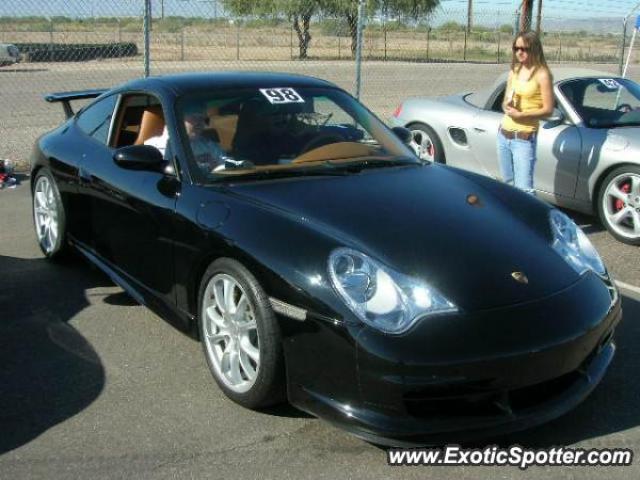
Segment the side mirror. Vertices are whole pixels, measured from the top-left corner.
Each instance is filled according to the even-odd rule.
[[[406,145],[410,145],[412,141],[412,135],[411,131],[406,128],[402,127],[393,127],[392,130],[397,137]]]
[[[162,153],[155,147],[148,145],[133,145],[120,148],[116,151],[113,157],[115,163],[119,166],[126,169],[135,170],[161,171],[165,163]]]
[[[556,123],[562,123],[565,119],[565,117],[561,110],[555,107],[551,115],[545,119],[547,122]]]

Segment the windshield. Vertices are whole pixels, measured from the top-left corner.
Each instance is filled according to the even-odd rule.
[[[565,82],[560,86],[560,90],[573,106],[586,125],[592,128],[609,128],[640,125],[640,86],[634,82],[624,78],[584,78]]]
[[[357,101],[341,90],[329,88],[288,87],[280,88],[248,88],[232,91],[214,92],[183,97],[177,106],[177,115],[196,180],[203,182],[218,180],[225,177],[259,173],[265,175],[276,172],[300,175],[306,171],[317,173],[318,167],[331,167],[334,171],[343,164],[350,167],[359,162],[368,167],[380,167],[387,159],[390,165],[398,163],[399,158],[412,163],[419,162],[411,150],[400,141],[388,128]]]

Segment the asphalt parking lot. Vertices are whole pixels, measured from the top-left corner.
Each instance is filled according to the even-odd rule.
[[[355,438],[322,421],[310,417],[286,405],[263,412],[247,411],[226,399],[211,380],[199,344],[135,302],[98,270],[79,258],[63,265],[43,260],[32,232],[28,179],[14,189],[0,191],[0,340],[0,477],[8,479],[65,478],[410,478],[556,478],[639,478],[638,460],[630,467],[532,467],[523,472],[514,467],[387,467],[385,450]],[[621,288],[625,318],[617,333],[618,353],[604,381],[582,405],[560,419],[536,429],[485,442],[541,448],[561,445],[578,447],[626,447],[640,452],[640,382],[636,381],[640,365],[637,347],[640,342],[640,295],[636,288]],[[619,244],[586,218],[579,218],[617,278],[629,285],[639,285],[637,249]]]

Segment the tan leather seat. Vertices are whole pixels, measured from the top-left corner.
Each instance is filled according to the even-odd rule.
[[[236,133],[238,120],[238,115],[235,114],[221,115],[219,107],[211,107],[207,109],[207,115],[209,119],[209,127],[215,130],[218,134],[219,138],[218,142],[225,151],[229,151],[232,149],[233,139]]]
[[[150,138],[162,135],[165,124],[162,108],[159,106],[150,106],[145,109],[142,116],[138,135],[133,145],[140,145]]]

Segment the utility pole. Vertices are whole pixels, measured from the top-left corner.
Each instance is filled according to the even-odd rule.
[[[542,0],[538,0],[537,8],[537,18],[536,31],[539,36],[541,32],[541,27],[542,7]]]
[[[521,8],[520,25],[520,31],[527,31],[531,29],[532,5],[533,0],[523,0]]]
[[[161,19],[164,19],[164,0],[161,0]]]
[[[473,23],[473,0],[468,0],[468,8],[467,29],[467,34],[468,36],[471,32]]]

